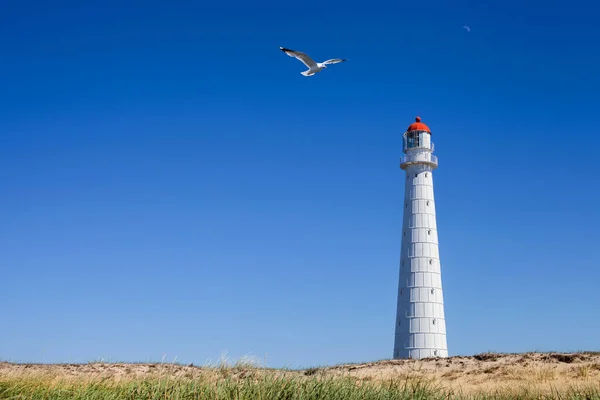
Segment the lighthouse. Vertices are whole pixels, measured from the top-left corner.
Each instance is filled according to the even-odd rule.
[[[431,357],[448,357],[443,296],[433,184],[433,172],[438,166],[437,157],[433,155],[434,148],[429,127],[421,121],[420,117],[416,117],[415,122],[411,124],[403,135],[403,155],[400,162],[400,168],[406,172],[405,184],[400,264],[394,349],[393,359],[419,359]]]

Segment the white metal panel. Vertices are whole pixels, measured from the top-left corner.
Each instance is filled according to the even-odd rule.
[[[434,264],[435,260],[433,258],[429,257],[424,259],[425,261],[424,271],[430,273],[434,273],[435,271],[434,267],[435,268]]]
[[[434,316],[437,318],[443,318],[444,316],[444,312],[443,305],[439,303],[433,304],[435,312]]]
[[[420,332],[420,319],[416,318],[414,318],[409,321],[409,332],[412,333],[416,333]]]
[[[433,187],[428,185],[429,186],[424,186],[425,193],[424,197],[428,199],[432,199],[433,201]]]
[[[424,334],[421,333],[417,333],[413,335],[415,336],[414,343],[414,347],[420,348],[424,348],[425,347],[424,338]]]
[[[430,320],[431,332],[435,333],[439,333],[440,331],[439,326],[440,328],[439,321],[439,320],[435,318],[430,318]]]
[[[415,273],[418,272],[423,272],[422,269],[421,261],[420,263],[421,258],[412,258],[411,261],[411,272]]]
[[[422,267],[422,271],[427,272],[429,272],[430,266],[430,262],[429,264],[430,257],[424,257],[419,259],[420,260],[420,264]]]
[[[412,240],[413,242],[417,242],[419,243],[424,241],[423,235],[421,230],[417,228],[418,229],[412,229]]]
[[[433,274],[426,272],[428,273],[423,273],[421,274],[423,282],[422,285],[428,287],[433,287],[432,276]]]
[[[427,317],[434,317],[434,304],[430,303],[425,303],[424,306],[424,312],[425,310],[424,316]]]
[[[428,220],[428,227],[429,225],[432,229],[436,229],[437,231],[437,224],[436,219],[434,214],[427,214],[426,216]]]
[[[416,312],[415,310],[416,306],[416,304],[414,303],[410,303],[409,311],[407,316],[414,317]]]
[[[429,333],[425,335],[425,347],[427,348],[431,348],[435,347],[434,343],[434,339],[435,335],[430,333]]]
[[[419,272],[414,274],[415,276],[415,286],[425,286],[424,279],[424,274]]]
[[[418,229],[410,229],[410,234],[411,242],[416,243],[422,242],[419,239],[419,233]]]
[[[434,293],[434,289],[432,289],[428,288],[421,298],[423,302],[424,301],[427,302],[436,303],[437,301],[435,300]]]
[[[435,334],[434,337],[434,347],[437,348],[443,348],[443,344],[442,335],[440,334]]]
[[[416,243],[417,251],[415,255],[417,257],[427,257],[428,255],[429,248],[427,243],[418,242],[420,243]]]
[[[424,303],[420,302],[415,304],[415,317],[424,317],[425,315]]]
[[[439,320],[439,327],[438,331],[441,333],[445,333],[446,331],[445,320],[441,318]]]
[[[440,259],[439,258],[439,249],[437,244],[435,245],[430,247],[430,253],[431,257]]]
[[[431,318],[426,318],[422,320],[422,324],[425,326],[422,326],[423,330],[428,333],[435,332],[435,326],[431,325]],[[432,347],[432,345],[427,345],[427,347]]]
[[[431,285],[432,287],[441,289],[441,274],[431,273],[429,275],[431,278]]]
[[[421,299],[420,298],[420,293],[418,290],[418,288],[411,288],[410,291],[410,302],[420,303]]]

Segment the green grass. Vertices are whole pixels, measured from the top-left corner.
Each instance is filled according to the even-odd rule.
[[[390,399],[420,399],[443,398],[438,395],[431,397],[433,392],[426,387],[417,385],[412,387],[395,382],[388,385],[355,385],[354,380],[346,379],[298,379],[284,378],[236,379],[226,378],[213,383],[187,380],[172,381],[163,379],[137,381],[120,384],[105,384],[101,383],[48,385],[41,382],[0,382],[0,398],[29,399],[79,399],[84,400],[100,399],[104,400],[115,399],[232,399],[238,400],[305,399],[345,399],[349,400]]]
[[[120,383],[108,380],[96,382],[86,382],[80,381],[58,383],[48,379],[32,377],[18,378],[0,378],[0,399],[63,400],[69,399],[92,400],[182,399],[265,400],[279,399],[290,400],[337,400],[436,399],[452,399],[473,398],[447,392],[422,381],[397,380],[382,383],[364,382],[357,383],[356,379],[346,377],[324,378],[316,376],[300,377],[249,376],[241,379],[229,377],[215,380],[190,379],[149,378],[141,380],[129,380]],[[600,400],[600,389],[578,392],[574,390],[564,393],[542,396],[536,393],[523,391],[511,393],[492,393],[475,397],[479,399],[573,399]]]

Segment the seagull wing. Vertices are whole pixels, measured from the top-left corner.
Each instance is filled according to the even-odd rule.
[[[286,48],[280,47],[281,50],[288,55],[288,56],[293,57],[299,60],[303,63],[309,68],[314,69],[312,68],[317,68],[317,63],[310,58],[309,56],[304,53],[292,50]]]
[[[326,65],[339,63],[347,61],[347,59],[339,59],[335,58],[337,59],[330,59],[323,62],[324,63],[321,63]]]

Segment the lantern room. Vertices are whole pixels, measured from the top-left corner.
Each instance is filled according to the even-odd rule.
[[[403,136],[404,140],[404,150],[405,154],[409,149],[425,149],[431,151],[434,149],[433,143],[431,140],[431,132],[428,126],[421,122],[421,118],[417,116],[414,123],[411,124],[406,131]]]

